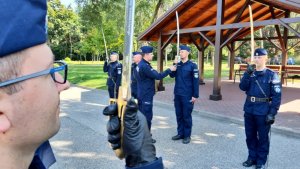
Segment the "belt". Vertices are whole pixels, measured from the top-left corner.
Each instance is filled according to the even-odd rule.
[[[269,102],[272,100],[269,98],[260,98],[251,96],[247,96],[247,99],[252,102]]]

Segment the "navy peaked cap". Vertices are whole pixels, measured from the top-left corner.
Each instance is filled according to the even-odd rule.
[[[190,52],[190,47],[189,47],[185,45],[180,45],[180,50],[185,50],[189,52]]]
[[[257,48],[254,52],[254,56],[261,56],[268,55],[267,51],[265,49],[261,48]]]
[[[39,44],[45,43],[47,39],[46,24],[47,4],[47,0],[1,0],[0,3],[0,57],[2,57],[15,52],[21,51],[21,50],[35,46]]]
[[[140,48],[142,51],[142,53],[152,53],[153,51],[153,47],[149,46],[143,46]]]
[[[142,55],[142,52],[139,52],[135,51],[137,52],[132,52],[133,57],[134,56],[139,54]]]
[[[119,55],[117,52],[113,51],[109,54],[112,55]]]

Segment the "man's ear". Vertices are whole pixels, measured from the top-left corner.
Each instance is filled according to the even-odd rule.
[[[6,109],[8,105],[5,102],[5,97],[6,99],[7,95],[0,91],[0,133],[6,132],[11,126],[11,123],[8,117],[7,118]]]
[[[11,126],[11,124],[7,116],[2,112],[1,111],[0,109],[0,133],[6,132]]]

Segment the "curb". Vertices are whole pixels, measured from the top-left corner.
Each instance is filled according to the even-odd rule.
[[[224,122],[224,121],[233,123],[244,126],[244,120],[239,118],[231,117],[226,116],[210,112],[198,110],[193,110],[193,113],[196,113],[205,118],[207,118],[215,120],[222,122]],[[300,131],[296,131],[291,128],[280,126],[272,125],[272,132],[288,137],[290,137],[300,139]],[[159,101],[154,101],[155,105],[166,108],[167,107],[171,109],[174,109],[174,107],[172,104],[166,103]]]

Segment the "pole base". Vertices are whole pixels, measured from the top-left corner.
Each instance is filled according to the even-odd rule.
[[[215,101],[223,100],[222,99],[222,95],[218,94],[220,95],[216,95],[212,94],[213,95],[210,95],[209,99]]]

